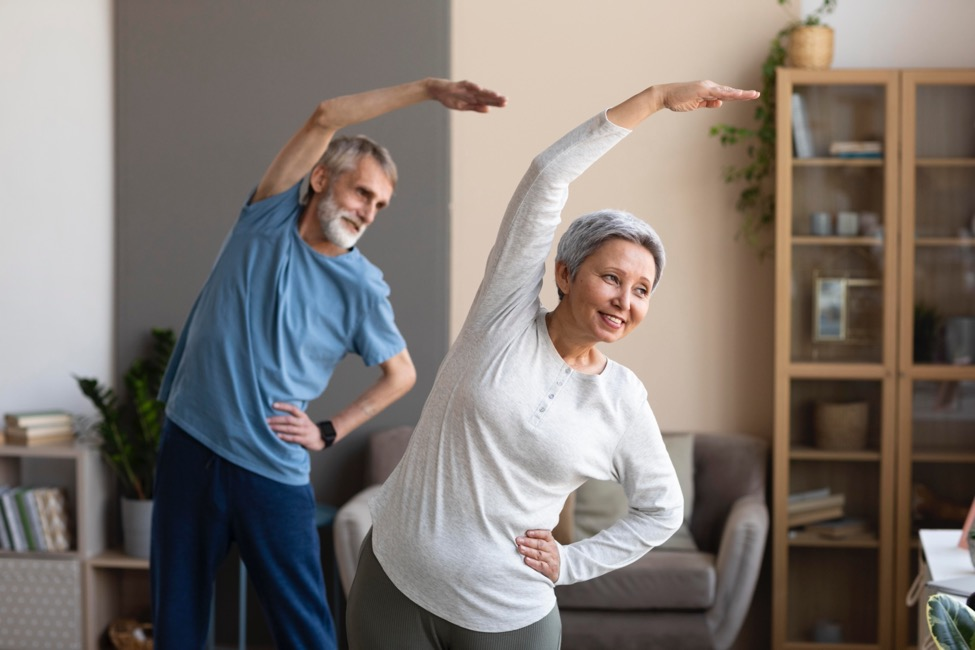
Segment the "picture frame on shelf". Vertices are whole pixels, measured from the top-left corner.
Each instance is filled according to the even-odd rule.
[[[878,279],[839,277],[822,277],[814,274],[813,309],[813,342],[819,343],[870,344],[880,336],[879,290],[882,283]]]
[[[814,287],[813,332],[813,339],[818,342],[831,341],[829,342],[845,341],[847,333],[847,278],[825,277],[816,277]]]

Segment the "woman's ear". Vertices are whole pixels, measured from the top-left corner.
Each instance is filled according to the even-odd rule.
[[[569,287],[571,283],[570,273],[567,264],[562,261],[557,261],[555,270],[557,287],[561,292],[563,294],[569,294]]]

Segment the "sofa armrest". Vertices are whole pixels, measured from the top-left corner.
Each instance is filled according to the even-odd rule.
[[[732,507],[724,527],[716,559],[716,590],[714,606],[707,613],[708,624],[711,629],[715,649],[725,649],[731,647],[738,635],[745,617],[749,611],[762,564],[769,526],[769,512],[763,496],[757,495],[748,495],[737,500]]]
[[[373,485],[366,488],[354,496],[338,510],[333,527],[333,538],[336,560],[343,589],[347,597],[351,587],[358,561],[361,545],[372,525],[369,502],[379,489],[380,485]]]

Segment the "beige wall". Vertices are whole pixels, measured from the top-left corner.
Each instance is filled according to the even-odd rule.
[[[771,0],[656,2],[630,0],[599,3],[576,0],[495,0],[489,3],[459,1],[453,4],[453,77],[472,79],[508,94],[510,107],[489,116],[455,115],[452,130],[451,333],[455,337],[470,305],[508,198],[533,156],[575,124],[653,83],[701,78],[755,88],[769,39],[791,16]],[[627,209],[653,224],[664,240],[670,262],[642,327],[606,352],[635,371],[646,385],[661,427],[669,430],[738,431],[769,438],[771,432],[772,388],[773,266],[735,238],[739,217],[732,207],[737,191],[723,182],[720,170],[742,152],[724,149],[708,135],[709,126],[718,121],[748,122],[754,105],[688,114],[657,113],[573,185],[566,218],[604,207]],[[548,308],[554,307],[554,285],[549,277],[542,296]]]

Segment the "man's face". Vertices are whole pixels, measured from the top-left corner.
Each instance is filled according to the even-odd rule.
[[[378,212],[388,205],[393,191],[393,186],[379,164],[370,156],[362,157],[355,168],[338,176],[329,182],[324,195],[318,205],[318,219],[325,237],[332,243],[344,249],[352,248],[375,218]]]

